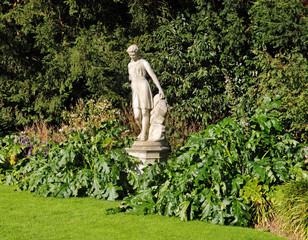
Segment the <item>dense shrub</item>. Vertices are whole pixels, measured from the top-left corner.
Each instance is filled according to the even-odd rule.
[[[208,126],[205,130],[191,136],[180,152],[169,160],[168,164],[158,163],[148,168],[135,185],[137,193],[125,198],[120,210],[124,211],[144,214],[157,213],[167,216],[179,216],[182,220],[193,219],[201,219],[220,224],[247,225],[257,222],[268,217],[266,214],[270,205],[270,196],[274,187],[295,178],[296,174],[295,168],[305,168],[304,153],[307,149],[288,134],[284,132],[280,122],[274,115],[268,112],[271,108],[278,107],[276,102],[267,102],[268,109],[258,109],[248,122],[227,118],[215,125]]]
[[[259,0],[254,2],[248,13],[252,16],[252,21],[251,30],[255,48],[261,50],[266,49],[272,56],[282,51],[290,51],[294,50],[303,54],[307,58],[307,43],[308,37],[305,33],[308,29],[307,18],[306,18],[308,10],[306,1],[298,0],[287,1],[283,0]]]
[[[13,184],[17,185],[19,189],[32,191],[43,196],[65,197],[78,196],[90,196],[98,198],[105,198],[111,200],[125,196],[130,189],[127,177],[129,169],[133,168],[135,160],[128,156],[128,155],[122,147],[129,142],[125,142],[125,132],[123,127],[118,127],[116,122],[103,122],[99,128],[94,128],[92,134],[88,134],[83,130],[71,130],[69,139],[60,143],[49,146],[47,150],[38,151],[33,153],[30,152],[26,155],[17,155],[21,153],[21,150],[13,152],[12,149],[25,149],[18,145],[13,145],[9,140],[3,147],[2,153],[6,151],[8,156],[0,155],[10,159],[14,158],[14,162],[10,160],[11,167],[5,173],[2,177],[5,184],[9,185]],[[31,142],[29,149],[25,146],[26,151],[31,151],[33,145]],[[0,167],[3,168],[3,162]]]
[[[246,84],[244,79],[250,70],[244,60],[252,54],[249,48],[249,35],[245,30],[249,24],[249,18],[244,14],[250,6],[238,1],[226,0],[228,1],[196,1],[196,12],[190,13],[180,13],[176,18],[161,26],[154,33],[154,37],[156,41],[154,46],[158,51],[153,61],[153,65],[158,69],[161,74],[160,79],[164,89],[166,89],[166,95],[169,103],[176,110],[175,114],[179,115],[179,120],[187,120],[191,122],[198,122],[202,125],[207,125],[218,121],[229,115],[229,103],[226,99],[226,89],[225,78],[229,75],[234,76],[234,89],[238,92],[246,91]]]
[[[166,163],[157,163],[144,169],[144,173],[140,175],[133,169],[138,161],[127,155],[123,148],[132,142],[124,128],[118,126],[119,122],[116,118],[112,121],[103,121],[99,127],[83,127],[87,113],[86,109],[96,112],[94,101],[87,103],[86,108],[80,104],[71,114],[81,113],[72,119],[78,129],[71,129],[67,139],[59,144],[48,145],[35,138],[12,136],[1,139],[0,164],[0,176],[3,183],[17,185],[19,189],[32,191],[43,196],[68,197],[75,196],[89,196],[111,200],[124,198],[124,202],[117,210],[144,214],[153,213],[169,216],[177,216],[184,220],[200,219],[216,223],[246,226],[271,219],[273,211],[271,210],[274,187],[295,178],[299,169],[307,168],[308,148],[294,139],[284,131],[279,120],[272,110],[280,106],[277,102],[272,102],[266,97],[264,101],[265,108],[259,108],[250,119],[242,120],[227,118],[217,124],[209,126],[204,130],[192,135],[182,149]],[[96,120],[89,115],[89,119],[95,124]]]
[[[128,182],[128,170],[132,169],[136,160],[128,156],[123,147],[128,146],[133,139],[125,128],[120,126],[120,119],[119,112],[108,101],[103,99],[84,101],[81,98],[76,106],[62,112],[63,124],[59,130],[49,129],[42,123],[43,129],[38,126],[25,129],[20,136],[12,135],[2,138],[0,142],[0,168],[2,173],[0,182],[17,185],[20,189],[33,191],[40,195],[60,197],[81,196],[92,196],[98,198],[114,199],[125,196],[131,188]],[[56,139],[61,141],[53,141]]]
[[[43,119],[54,124],[59,123],[62,110],[74,103],[80,98],[90,98],[103,95],[114,101],[118,100],[127,95],[127,91],[118,87],[123,85],[127,80],[125,68],[128,60],[124,57],[130,33],[128,29],[135,16],[129,13],[134,1],[123,2],[115,1],[92,1],[91,3],[71,1],[66,2],[39,0],[31,0],[29,1],[1,1],[0,6],[0,96],[0,121],[1,131],[11,129]],[[134,28],[139,34],[144,33],[139,29]],[[139,8],[147,3],[140,3]],[[149,11],[148,15],[155,14]]]
[[[192,122],[194,126],[203,126],[214,123],[232,114],[234,106],[240,102],[250,88],[255,88],[254,77],[267,72],[267,66],[258,66],[259,59],[253,54],[253,50],[266,51],[273,57],[281,51],[296,52],[302,54],[303,58],[307,57],[307,11],[304,1],[265,0],[249,1],[225,0],[209,1],[176,1],[132,1],[92,1],[91,4],[84,2],[64,1],[29,0],[31,1],[1,1],[0,6],[0,123],[1,131],[11,129],[42,120],[54,124],[59,124],[61,120],[60,115],[63,109],[75,103],[80,97],[86,100],[103,95],[120,106],[119,101],[131,99],[126,66],[129,60],[125,50],[134,41],[138,44],[156,72],[167,97],[169,104],[174,107],[174,115],[179,121]],[[232,99],[229,90],[228,85],[232,84]],[[246,110],[242,107],[237,109],[245,114]],[[171,136],[181,135],[178,131]],[[301,64],[308,64],[301,60]]]
[[[308,138],[307,134],[308,130],[307,120],[308,118],[308,82],[307,59],[301,54],[297,52],[282,52],[272,56],[265,52],[258,52],[256,56],[257,65],[260,70],[258,76],[254,78],[254,87],[250,88],[247,93],[247,97],[250,104],[245,102],[246,106],[245,107],[248,111],[249,107],[256,106],[262,106],[262,100],[265,95],[280,102],[282,103],[276,108],[272,110],[279,114],[278,115],[280,120],[284,122],[286,130],[290,132],[298,138],[305,142]]]

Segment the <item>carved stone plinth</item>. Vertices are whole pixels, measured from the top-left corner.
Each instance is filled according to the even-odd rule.
[[[131,155],[137,157],[141,160],[141,165],[142,165],[146,162],[153,164],[157,159],[159,162],[163,161],[167,161],[167,159],[170,148],[165,146],[164,144],[160,142],[146,141],[135,141],[132,146],[131,148],[126,148],[125,150]]]

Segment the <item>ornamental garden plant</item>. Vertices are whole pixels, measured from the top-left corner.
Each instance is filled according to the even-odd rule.
[[[253,0],[249,1],[227,0],[158,1],[147,0],[109,1],[95,0],[90,3],[70,0],[63,2],[36,0],[1,1],[0,9],[0,182],[44,196],[63,197],[90,197],[124,201],[119,207],[111,209],[107,213],[115,213],[119,211],[144,214],[155,213],[168,216],[176,216],[185,221],[197,219],[220,224],[247,226],[260,226],[271,229],[271,223],[277,223],[284,232],[293,232],[294,237],[305,239],[307,235],[307,144],[308,90],[307,57],[308,8],[306,0]],[[141,176],[134,170],[138,160],[127,155],[123,149],[133,142],[137,127],[132,118],[130,88],[126,71],[128,60],[125,49],[134,42],[144,51],[144,57],[152,60],[151,65],[157,74],[170,106],[166,124],[167,139],[172,151],[167,164],[159,163],[147,167]]]
[[[308,150],[307,145],[299,143],[288,133],[283,130],[280,120],[270,111],[280,104],[265,97],[264,103],[267,107],[257,109],[252,117],[247,120],[232,118],[227,118],[216,124],[209,126],[204,130],[190,136],[186,144],[165,163],[159,163],[146,167],[141,175],[135,168],[138,161],[127,154],[123,149],[132,142],[124,128],[119,126],[117,120],[103,122],[99,128],[74,130],[69,133],[68,140],[58,143],[48,144],[39,142],[33,143],[34,139],[12,135],[1,140],[1,182],[8,185],[16,185],[19,189],[31,191],[43,196],[64,197],[92,197],[109,200],[122,199],[122,203],[116,208],[107,210],[109,214],[121,211],[138,214],[158,214],[166,216],[176,216],[185,221],[198,219],[218,224],[242,226],[253,226],[257,224],[268,224],[278,215],[283,213],[279,210],[277,187],[292,180],[302,181],[307,173],[307,160]],[[299,224],[305,233],[306,221],[300,220]],[[299,208],[306,208],[305,200]]]

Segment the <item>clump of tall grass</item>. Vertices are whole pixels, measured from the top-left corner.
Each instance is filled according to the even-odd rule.
[[[280,186],[277,190],[274,205],[274,210],[276,213],[276,217],[275,221],[279,222],[279,229],[286,233],[290,233],[293,239],[308,240],[308,179],[306,178],[301,180],[291,181]]]

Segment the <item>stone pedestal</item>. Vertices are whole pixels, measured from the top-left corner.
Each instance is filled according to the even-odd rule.
[[[131,148],[126,148],[125,150],[131,155],[137,157],[142,161],[141,165],[142,165],[146,162],[153,164],[157,159],[159,162],[163,161],[167,161],[167,159],[170,148],[165,146],[162,142],[144,141],[135,141],[132,146]]]

